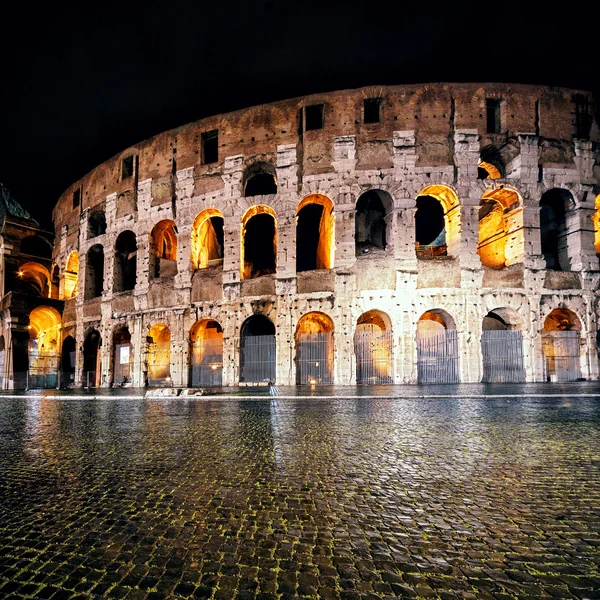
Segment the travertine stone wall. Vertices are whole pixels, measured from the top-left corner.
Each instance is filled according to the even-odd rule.
[[[109,159],[64,192],[53,211],[57,240],[53,259],[63,274],[70,251],[79,252],[79,296],[66,301],[66,313],[76,317],[63,323],[63,338],[71,334],[77,341],[77,379],[81,384],[83,340],[91,328],[101,332],[101,385],[110,385],[113,379],[113,331],[126,324],[133,339],[133,385],[144,385],[148,330],[155,323],[165,323],[171,330],[171,384],[188,385],[189,331],[199,319],[215,319],[224,330],[223,384],[238,384],[240,373],[240,330],[245,320],[255,313],[264,314],[275,324],[277,340],[277,382],[284,385],[296,382],[295,330],[300,317],[312,311],[324,312],[334,322],[334,381],[342,385],[356,382],[354,335],[358,318],[369,309],[387,313],[393,330],[393,380],[398,383],[417,381],[416,327],[420,315],[435,308],[451,315],[458,333],[461,382],[482,381],[481,322],[489,311],[505,307],[517,314],[523,337],[527,381],[545,379],[541,336],[544,320],[553,308],[569,308],[581,321],[581,368],[583,377],[597,379],[600,267],[594,244],[594,224],[600,169],[598,125],[594,123],[586,139],[578,139],[573,99],[579,91],[523,85],[485,84],[435,84],[429,85],[364,88],[298,98],[212,117],[155,136]],[[334,205],[335,262],[332,270],[296,273],[296,210],[301,201],[312,193],[326,195]],[[417,257],[415,224],[416,198],[428,186],[445,186],[459,203],[446,217],[454,234],[447,239],[447,256],[425,260]],[[269,206],[276,214],[277,242],[276,273],[241,282],[242,222],[244,214],[255,205]],[[480,202],[485,193],[507,187],[520,198],[508,214],[509,245],[503,270],[484,268],[478,253]],[[566,246],[571,272],[547,272],[540,239],[540,200],[546,191],[557,188],[568,191],[573,199],[566,216]],[[355,243],[356,203],[369,189],[388,193],[393,207],[385,217],[388,238],[385,250],[357,255]],[[219,270],[194,271],[191,262],[192,225],[198,213],[209,208],[218,210],[224,218],[224,261]],[[177,275],[151,279],[149,235],[155,225],[166,218],[177,223]],[[118,234],[131,229],[137,240],[137,279],[134,291],[113,293],[114,247]],[[277,194],[243,197],[244,173],[258,161],[270,165],[276,175]],[[104,246],[104,291],[101,299],[85,300],[86,254],[95,243]],[[299,132],[298,112],[313,104],[324,104],[324,125],[321,129]],[[219,137],[219,162],[202,164],[201,133],[217,129]],[[501,131],[490,134],[486,128],[486,101],[489,97],[501,99]],[[106,213],[107,233],[88,239],[88,216],[101,204]],[[363,99],[382,97],[380,123],[363,123]],[[495,156],[501,179],[479,179],[478,163]],[[122,178],[122,159],[135,156],[135,175]],[[82,205],[73,209],[72,194],[81,187]]]

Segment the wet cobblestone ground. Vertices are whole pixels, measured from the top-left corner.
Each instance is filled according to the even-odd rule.
[[[131,396],[86,400],[46,398],[0,398],[0,598],[191,598],[284,600],[303,597],[352,600],[362,598],[590,598],[600,598],[600,397],[449,398],[343,398],[330,399],[146,400]],[[578,391],[600,391],[588,385]]]

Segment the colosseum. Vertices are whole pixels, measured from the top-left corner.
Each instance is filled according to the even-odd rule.
[[[427,85],[369,87],[290,99],[208,118],[170,130],[122,151],[67,188],[54,208],[55,246],[47,267],[26,256],[13,264],[25,280],[29,268],[42,283],[40,299],[31,313],[3,320],[4,347],[26,359],[30,373],[55,372],[63,385],[204,387],[261,384],[270,380],[282,385],[568,381],[599,378],[598,323],[600,316],[600,136],[590,92],[532,85],[439,83]],[[15,354],[3,367],[8,387],[21,385],[9,365],[18,362]]]

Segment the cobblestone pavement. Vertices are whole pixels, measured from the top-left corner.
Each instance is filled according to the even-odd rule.
[[[0,598],[191,598],[284,600],[302,597],[351,600],[362,598],[494,598],[600,598],[600,398],[404,398],[205,400],[150,400],[122,397],[88,400],[0,398]]]

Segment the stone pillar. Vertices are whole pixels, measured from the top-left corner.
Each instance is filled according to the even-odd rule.
[[[482,319],[479,295],[473,294],[465,294],[464,299],[462,325],[457,324],[460,356],[460,370],[461,374],[460,381],[464,383],[476,383],[481,382],[483,374],[482,367],[482,352],[481,348],[482,326]]]
[[[460,199],[462,205],[456,210],[460,210],[460,240],[457,248],[448,248],[448,254],[456,257],[462,269],[481,270],[481,261],[477,249],[479,238],[479,215],[480,197],[464,197]]]
[[[354,351],[354,317],[352,312],[348,307],[338,306],[340,316],[335,321],[334,341],[335,347],[335,354],[334,383],[340,385],[356,384],[356,359]],[[338,290],[337,297],[337,302],[344,302],[344,295],[349,298],[356,297],[357,293],[356,286],[356,279],[354,275],[344,273],[342,274],[336,274],[336,282],[335,289]],[[342,294],[339,290],[343,290]]]
[[[238,312],[227,311],[224,322],[220,321],[223,329],[223,373],[222,378],[224,386],[229,385],[237,385],[239,378],[239,339],[240,331],[237,323],[238,319]]]
[[[596,254],[594,225],[595,205],[595,195],[591,186],[581,186],[582,188],[579,192],[580,200],[575,202],[577,208],[566,213],[566,224],[568,235],[567,249],[571,271],[595,271],[600,269],[600,264]]]
[[[343,269],[351,267],[356,262],[355,249],[355,200],[352,195],[348,186],[342,186],[342,187],[335,203],[335,242],[336,246],[334,267]]]
[[[172,383],[173,387],[187,387],[187,366],[184,362],[185,354],[184,347],[188,345],[184,319],[184,310],[178,309],[174,311],[169,323],[171,334],[171,350],[170,367]]]
[[[394,256],[397,265],[401,265],[404,270],[409,269],[416,270],[417,266],[417,262],[415,245],[416,241],[415,225],[416,203],[415,198],[401,198],[395,200],[394,219]]]

